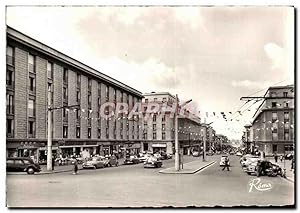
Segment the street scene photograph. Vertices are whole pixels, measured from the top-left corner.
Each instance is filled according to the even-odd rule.
[[[5,5],[6,89],[6,129],[5,158],[6,162],[5,189],[5,207],[9,209],[16,208],[111,208],[264,207],[295,208],[296,138],[295,95],[295,17],[296,9],[292,6],[117,6],[73,6],[61,5],[37,6]]]

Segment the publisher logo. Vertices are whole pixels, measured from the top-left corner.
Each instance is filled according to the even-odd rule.
[[[272,184],[270,183],[265,183],[261,182],[261,179],[260,178],[256,178],[250,181],[249,182],[249,187],[250,185],[249,192],[252,192],[253,190],[262,191],[267,191],[272,189]]]

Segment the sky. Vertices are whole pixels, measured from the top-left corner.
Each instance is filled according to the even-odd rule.
[[[199,112],[203,122],[211,123],[218,134],[223,134],[233,139],[241,139],[244,125],[249,123],[260,102],[255,104],[251,102],[244,105],[246,101],[240,101],[240,97],[249,95],[259,91],[256,95],[263,95],[269,86],[293,84],[294,80],[294,11],[292,7],[259,6],[211,7],[190,6],[172,7],[168,6],[132,7],[110,7],[106,6],[80,7],[49,7],[11,6],[6,8],[6,23],[10,26],[49,46],[74,58],[144,93],[153,92],[168,92],[178,95],[181,101],[194,100],[186,107],[195,112]],[[220,113],[225,112],[227,118],[232,118],[233,122],[226,122]],[[234,112],[241,111],[242,115]]]

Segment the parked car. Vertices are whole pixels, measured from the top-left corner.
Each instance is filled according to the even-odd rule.
[[[124,161],[124,165],[125,163],[126,165],[129,164],[136,164],[140,163],[140,162],[139,158],[135,155],[131,156],[130,157],[125,159]]]
[[[247,158],[252,157],[255,155],[247,154],[243,156],[240,158],[240,164],[242,164],[242,162],[247,160]]]
[[[159,160],[163,159],[162,158],[161,154],[159,153],[155,153],[153,156],[157,158]]]
[[[279,165],[271,163],[270,161],[266,160],[260,160],[260,168],[261,166],[260,173],[258,173],[258,163],[259,161],[255,162],[252,163],[247,166],[247,173],[250,175],[254,173],[258,176],[264,175],[269,176],[274,176],[272,177],[279,175],[283,176],[284,174],[281,167]]]
[[[162,161],[153,156],[149,157],[144,163],[144,168],[158,168],[162,166]]]
[[[221,166],[225,166],[225,159],[229,157],[226,155],[222,155],[222,157],[221,157],[219,165]],[[230,166],[230,161],[228,161],[228,165]]]
[[[246,160],[241,163],[242,167],[243,170],[246,171],[249,164],[250,165],[252,163],[256,162],[261,159],[257,156],[253,156],[246,159]]]
[[[161,160],[165,160],[169,159],[168,154],[164,152],[161,152],[160,154],[161,156]]]
[[[192,154],[193,157],[199,157],[201,155],[199,151],[193,151]]]
[[[173,155],[171,153],[167,153],[167,157],[168,159],[172,159]]]
[[[7,158],[6,165],[6,170],[9,172],[27,172],[27,174],[33,174],[36,172],[40,172],[41,170],[41,169],[38,163],[35,163],[31,158],[25,157],[9,157],[11,158]]]
[[[291,160],[292,160],[294,156],[294,154],[293,153],[289,153],[284,156],[286,158],[284,159]]]
[[[140,156],[139,158],[140,162],[144,162],[151,156],[153,155],[146,153],[141,155]]]
[[[242,153],[241,152],[237,152],[236,155],[237,156],[241,157],[242,155]]]
[[[87,161],[88,162],[83,163],[82,166],[85,169],[91,168],[95,169],[99,168],[103,168],[105,167],[104,165],[105,161],[104,163],[103,158],[99,157],[92,157],[92,159]]]
[[[118,166],[118,161],[116,157],[117,156],[111,155],[113,156],[108,156],[103,159],[104,161],[104,166],[107,167]]]

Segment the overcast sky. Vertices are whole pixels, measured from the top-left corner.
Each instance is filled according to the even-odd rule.
[[[280,82],[279,86],[293,83],[294,55],[294,9],[290,7],[165,7],[20,7],[7,7],[7,24],[12,27],[106,74],[144,93],[154,91],[158,92],[167,91],[173,94],[178,93],[180,100],[194,99],[189,107],[199,110],[203,121],[211,122],[218,133],[226,134],[229,138],[241,139],[243,127],[250,120],[259,102],[248,109],[243,115],[238,117],[231,122],[225,122],[219,112],[225,112],[228,118],[232,118],[230,112],[234,113],[244,102],[239,100],[241,96],[247,96],[262,89],[257,95],[265,94],[266,88]],[[249,103],[240,110],[246,109],[253,103]]]

